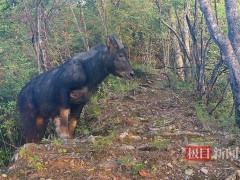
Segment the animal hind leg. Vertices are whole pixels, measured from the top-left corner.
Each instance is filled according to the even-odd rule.
[[[25,114],[23,114],[21,118],[23,126],[23,135],[26,141],[26,143],[39,143],[44,135],[47,122],[46,124],[46,122],[43,118],[32,113],[27,114],[26,112]]]
[[[37,134],[37,138],[40,142],[44,136],[48,122],[48,118],[45,118],[41,116],[38,116],[36,119],[36,124]]]

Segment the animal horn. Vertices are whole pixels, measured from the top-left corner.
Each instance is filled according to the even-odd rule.
[[[113,38],[115,41],[119,49],[125,48],[124,47],[119,41],[117,36],[113,36]]]

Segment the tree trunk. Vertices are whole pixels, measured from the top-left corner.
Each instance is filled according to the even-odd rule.
[[[192,57],[193,57],[196,68],[195,73],[196,71],[196,78],[195,76],[196,81],[195,88],[201,100],[204,98],[206,89],[205,78],[205,58],[203,58],[203,43],[202,39],[201,42],[198,42],[197,35],[198,37],[198,29],[197,25],[199,21],[198,20],[198,5],[197,0],[196,0],[195,4],[195,8],[194,19],[192,23],[191,22],[187,15],[186,17],[187,23],[188,25],[192,40]],[[202,30],[201,32],[201,40],[202,38]]]
[[[23,3],[26,15],[27,15],[27,20],[30,27],[30,32],[32,45],[34,49],[34,50],[36,57],[38,53],[37,52],[37,44],[36,44],[37,42],[35,34],[36,32],[36,28],[35,24],[33,20],[34,18],[31,17],[31,14],[29,8],[27,6],[26,0],[23,0]]]
[[[191,82],[192,78],[192,68],[195,68],[191,66],[193,65],[192,64],[188,57],[184,54],[184,58],[183,58],[185,66],[184,72],[185,74],[185,78],[187,82]],[[187,53],[190,54],[190,40],[189,31],[187,23],[187,21],[184,21],[184,25],[183,29],[184,33],[184,41]],[[186,1],[185,6],[185,16],[189,16],[189,10],[190,8],[189,1]]]
[[[179,43],[176,36],[173,36],[173,41],[175,61],[176,72],[180,79],[184,81],[184,68],[183,70],[184,65],[181,51],[179,44]]]
[[[86,36],[87,33],[87,28],[84,15],[82,6],[83,2],[83,0],[81,0],[80,3],[80,20],[83,26],[84,32]],[[88,38],[84,38],[85,42],[85,48],[88,52],[89,48]]]
[[[47,49],[47,36],[46,32],[45,19],[44,8],[43,1],[42,3],[41,0],[37,2],[37,25],[38,43],[38,68],[40,72],[42,72],[48,70],[50,67],[50,63],[48,54]]]
[[[101,18],[102,26],[106,37],[108,34],[107,28],[106,13],[106,2],[105,0],[101,0],[100,3],[101,4],[100,6],[98,2],[96,5],[100,18]]]
[[[228,37],[225,36],[218,26],[216,18],[213,14],[210,4],[208,0],[199,0],[200,4],[201,10],[203,13],[211,36],[216,44],[218,45],[222,52],[228,66],[230,74],[230,80],[232,93],[235,107],[235,117],[237,125],[240,126],[240,66],[239,61],[237,57],[240,57],[238,53],[239,53],[240,36],[239,25],[239,21],[237,7],[238,7],[237,2],[236,0],[227,0],[225,1],[226,11],[228,23],[229,33]]]

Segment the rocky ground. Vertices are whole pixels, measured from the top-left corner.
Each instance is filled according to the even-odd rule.
[[[20,148],[15,154],[12,161],[7,169],[0,170],[0,179],[51,179],[56,180],[89,179],[111,179],[115,180],[134,179],[225,179],[231,180],[240,178],[240,164],[237,158],[215,157],[209,161],[190,161],[186,159],[185,152],[186,145],[207,145],[220,149],[224,152],[236,150],[239,145],[239,130],[225,132],[222,128],[213,122],[204,121],[197,118],[194,102],[194,94],[189,91],[177,91],[171,88],[171,82],[165,74],[157,71],[154,75],[137,73],[136,82],[138,84],[131,89],[124,93],[108,93],[106,97],[97,101],[97,105],[101,112],[96,118],[88,117],[88,113],[91,111],[90,107],[86,107],[84,113],[84,117],[89,121],[85,122],[90,129],[80,134],[75,139],[63,144],[57,139],[51,141],[45,140],[41,145],[31,144],[27,144]]]

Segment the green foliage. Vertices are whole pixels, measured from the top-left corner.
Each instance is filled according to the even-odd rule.
[[[53,140],[54,145],[58,146],[62,145],[62,143],[59,138],[55,137]]]
[[[84,135],[89,136],[90,135],[90,131],[87,129],[84,130]]]
[[[34,155],[33,157],[28,157],[28,166],[31,168],[38,170],[40,170],[44,168],[44,166],[40,160],[38,155]]]
[[[27,149],[25,148],[21,148],[23,149],[20,149],[18,153],[20,157],[21,156],[22,157],[23,156],[27,153]]]
[[[96,149],[96,150],[100,150],[104,148],[106,148],[111,145],[112,145],[114,140],[116,139],[117,133],[118,132],[112,131],[108,132],[110,133],[108,136],[101,138],[93,142],[93,144]]]
[[[160,87],[165,86],[171,86],[169,87],[175,91],[175,92],[183,94],[187,92],[188,93],[192,91],[193,89],[193,84],[185,81],[183,81],[179,79],[173,74],[170,71],[168,74],[167,72],[168,79],[168,83],[167,81],[163,82],[160,82]]]
[[[162,140],[157,139],[155,140],[151,143],[151,145],[152,147],[157,148],[161,150],[166,149],[169,145],[171,141],[171,139],[160,139]]]
[[[0,151],[0,167],[5,167],[9,162],[9,161],[12,157],[12,153],[6,146],[5,148],[1,148]]]
[[[59,154],[63,154],[67,153],[67,149],[63,148],[61,148],[57,150]]]
[[[195,113],[197,114],[195,114],[198,119],[201,120],[205,120],[203,121],[207,120],[205,121],[211,120],[211,116],[209,115],[204,107],[204,105],[199,103],[195,103]]]
[[[129,156],[127,156],[123,158],[117,160],[119,164],[126,166],[127,170],[132,172],[133,176],[134,175],[138,174],[139,171],[143,169],[145,165],[142,163],[136,162],[133,160],[133,156],[132,158],[129,154]]]

